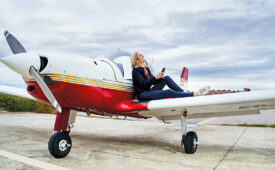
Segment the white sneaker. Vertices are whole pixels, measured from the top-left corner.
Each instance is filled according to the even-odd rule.
[[[203,96],[207,94],[210,90],[210,86],[207,86],[203,88],[198,90],[198,92],[199,96]]]

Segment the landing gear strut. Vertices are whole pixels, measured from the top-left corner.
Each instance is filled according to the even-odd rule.
[[[191,154],[195,153],[197,149],[198,145],[198,138],[196,133],[192,131],[191,131],[187,133],[187,128],[186,113],[185,113],[181,115],[181,130],[182,136],[181,145],[184,145],[185,151],[186,153]]]

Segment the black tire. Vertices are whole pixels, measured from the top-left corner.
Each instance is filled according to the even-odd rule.
[[[189,154],[192,154],[196,152],[198,146],[197,141],[198,143],[198,138],[196,133],[191,131],[190,133],[189,131],[185,137],[184,135],[182,141],[183,139],[184,143],[185,152]]]
[[[54,133],[51,137],[48,144],[48,149],[52,156],[54,156],[56,158],[63,158],[68,155],[68,154],[70,151],[72,146],[72,142],[70,137],[67,132],[56,132],[58,133]]]

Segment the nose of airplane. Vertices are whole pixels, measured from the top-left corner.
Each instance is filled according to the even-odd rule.
[[[0,61],[13,70],[19,74],[24,75],[22,76],[26,75],[26,76],[30,75],[29,70],[31,66],[35,66],[34,67],[39,69],[40,67],[40,59],[39,55],[38,55],[34,53],[19,53],[21,54],[17,54],[1,58],[0,57]]]

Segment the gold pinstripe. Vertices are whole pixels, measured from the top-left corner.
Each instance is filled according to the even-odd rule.
[[[113,83],[105,81],[92,79],[85,78],[68,75],[58,74],[42,74],[39,76],[44,77],[42,76],[47,76],[51,77],[52,80],[59,81],[67,82],[72,83],[84,85],[86,85],[98,87],[112,89],[124,91],[127,91],[132,92],[133,90],[131,86],[129,86],[121,84]],[[36,81],[32,78],[26,78],[25,76],[24,80],[27,81]]]

